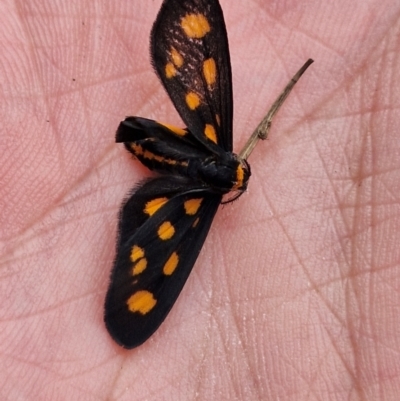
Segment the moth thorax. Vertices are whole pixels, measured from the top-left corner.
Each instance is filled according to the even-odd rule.
[[[206,159],[204,163],[202,163],[199,173],[201,180],[218,192],[221,193],[226,193],[234,190],[242,192],[246,190],[248,181],[251,174],[249,165],[246,160],[240,158],[236,155],[232,153],[227,153],[222,157],[213,157]]]

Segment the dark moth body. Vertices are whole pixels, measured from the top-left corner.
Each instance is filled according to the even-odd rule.
[[[138,158],[146,167],[161,174],[180,175],[189,179],[192,184],[198,183],[199,188],[222,195],[234,190],[243,192],[247,187],[248,180],[250,176],[250,167],[246,160],[240,159],[236,154],[222,150],[218,147],[208,148],[201,142],[196,140],[196,136],[187,129],[181,129],[170,126],[166,126],[155,121],[137,117],[129,117],[119,125],[116,137],[116,142],[124,142],[126,149]]]

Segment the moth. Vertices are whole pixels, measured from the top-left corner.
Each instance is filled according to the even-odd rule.
[[[105,324],[112,338],[123,347],[132,348],[142,344],[156,331],[171,309],[182,289],[200,252],[216,212],[225,195],[232,191],[236,193],[227,202],[235,199],[246,190],[251,173],[247,158],[259,139],[265,139],[273,117],[299,78],[313,61],[309,59],[292,79],[256,129],[239,155],[232,152],[232,132],[233,110],[231,68],[227,34],[222,11],[218,0],[164,0],[152,29],[150,43],[152,61],[155,71],[187,128],[181,128],[140,117],[128,117],[118,126],[115,142],[122,143],[142,164],[159,174],[140,183],[126,199],[120,212],[116,256],[105,303]]]

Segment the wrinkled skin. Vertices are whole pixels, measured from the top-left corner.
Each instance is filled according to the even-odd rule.
[[[110,338],[102,322],[103,303],[114,253],[118,209],[126,193],[148,172],[131,159],[121,144],[114,144],[114,133],[121,119],[133,114],[179,125],[179,119],[150,66],[147,39],[161,1],[64,2],[60,1],[13,2],[1,1],[0,50],[1,103],[0,216],[1,259],[0,298],[0,400],[8,400],[358,400],[398,400],[400,365],[400,271],[399,266],[400,122],[399,2],[385,0],[320,2],[316,0],[306,3],[257,0],[252,2],[222,2],[230,40],[235,101],[234,141],[237,152],[294,72],[311,56],[316,61],[300,80],[273,123],[268,141],[259,144],[249,159],[253,172],[246,195],[220,209],[192,274],[174,309],[156,334],[140,348],[130,351],[119,348]]]

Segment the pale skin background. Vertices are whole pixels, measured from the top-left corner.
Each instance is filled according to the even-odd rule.
[[[294,89],[275,120],[268,141],[260,143],[249,159],[253,173],[247,193],[235,202],[220,209],[188,283],[167,320],[148,342],[133,351],[122,350],[111,340],[102,322],[103,302],[114,255],[118,208],[129,190],[148,172],[113,141],[116,126],[127,115],[139,115],[181,125],[177,115],[151,68],[148,53],[149,32],[161,1],[0,1],[0,72],[1,92],[0,226],[1,252],[0,287],[0,400],[397,400],[400,393],[400,249],[399,245],[400,135],[400,1],[378,0],[348,2],[258,0],[238,2],[222,1],[230,40],[235,101],[234,146],[237,152],[291,76],[310,56],[316,60]]]

